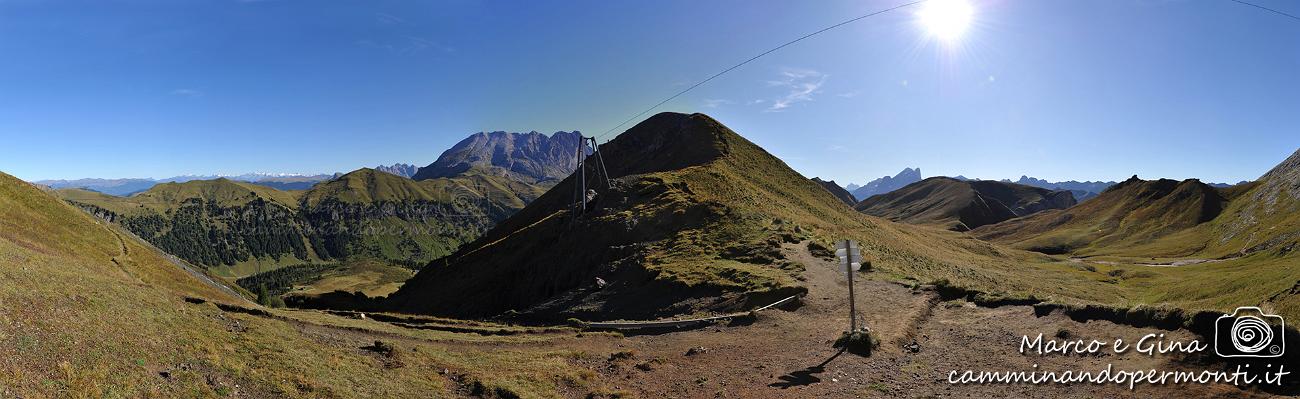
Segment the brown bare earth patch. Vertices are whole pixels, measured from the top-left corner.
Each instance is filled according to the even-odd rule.
[[[1191,332],[1129,327],[1106,321],[1077,322],[1059,312],[1037,317],[1032,306],[980,307],[963,300],[940,302],[935,293],[873,278],[857,281],[859,315],[883,344],[869,359],[834,349],[831,342],[847,327],[846,283],[830,262],[810,256],[802,245],[785,245],[787,256],[805,264],[809,292],[798,310],[763,312],[755,323],[743,326],[718,325],[696,330],[649,335],[584,340],[567,344],[594,354],[581,365],[599,374],[609,390],[643,397],[919,397],[1262,397],[1266,394],[1222,384],[1202,385],[1139,386],[1131,392],[1126,385],[1040,385],[1018,384],[959,385],[947,383],[948,371],[1032,370],[1037,363],[1041,370],[1098,371],[1113,363],[1115,370],[1215,370],[1213,365],[1198,366],[1172,355],[1147,356],[1130,351],[1119,356],[1105,349],[1101,355],[1023,355],[1018,352],[1021,336],[1043,333],[1046,340],[1059,334],[1075,339],[1136,340],[1149,333],[1165,334],[1169,340],[1189,341],[1196,338]]]

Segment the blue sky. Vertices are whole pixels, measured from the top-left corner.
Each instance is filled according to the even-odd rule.
[[[0,170],[28,180],[88,177],[140,177],[257,172],[329,173],[394,162],[427,164],[461,138],[480,130],[601,132],[692,83],[777,44],[844,19],[902,3],[898,1],[735,1],[425,2],[265,0],[259,1],[0,1]],[[916,9],[904,9],[833,30],[754,62],[665,105],[661,110],[708,113],[780,157],[802,174],[858,183],[914,166],[927,174],[1011,179],[1026,174],[1052,180],[1120,180],[1132,175],[1230,182],[1257,177],[1300,147],[1300,22],[1224,0],[1164,1],[972,0],[975,22],[956,42],[936,42],[917,24]],[[1260,4],[1300,14],[1300,3],[1258,0]]]

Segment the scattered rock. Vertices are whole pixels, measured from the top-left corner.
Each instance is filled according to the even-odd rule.
[[[911,353],[919,353],[921,349],[919,344],[915,340],[910,343],[903,345],[903,349]]]
[[[393,355],[396,349],[390,344],[386,343],[382,341],[376,340],[372,346],[363,347],[360,349],[368,350],[382,355],[389,356]]]
[[[609,356],[609,361],[621,360],[622,359],[630,359],[636,356],[636,352],[632,350],[624,350],[626,351],[615,352]]]
[[[658,359],[652,359],[646,362],[638,363],[635,368],[642,371],[651,371],[655,369],[657,365],[662,362]]]
[[[704,353],[708,351],[708,349],[704,347],[700,346],[698,347],[693,347],[689,349],[688,350],[685,354],[685,356],[692,356]]]

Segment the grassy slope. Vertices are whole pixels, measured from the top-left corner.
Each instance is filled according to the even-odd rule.
[[[148,190],[126,197],[119,197],[78,189],[65,189],[55,190],[56,195],[65,200],[96,206],[127,217],[160,216],[167,218],[181,207],[186,200],[197,199],[212,201],[223,207],[243,207],[258,199],[265,201],[274,207],[279,207],[289,210],[285,214],[292,214],[297,208],[302,191],[283,191],[256,184],[220,178],[212,180],[197,180],[178,183],[165,183],[156,185]],[[319,261],[314,251],[307,250],[308,259],[298,259],[289,253],[277,259],[269,256],[255,257],[229,265],[206,265],[213,274],[226,277],[238,277],[306,261]],[[213,221],[217,229],[229,228],[221,223]],[[201,262],[191,259],[196,264]]]
[[[593,310],[594,317],[619,317],[630,308],[654,305],[655,309],[682,312],[701,309],[674,305],[702,295],[758,294],[801,284],[783,267],[730,253],[734,247],[763,248],[785,236],[816,239],[829,246],[833,239],[856,238],[881,276],[925,282],[944,279],[954,285],[976,289],[995,297],[1035,297],[1061,303],[1098,303],[1128,307],[1146,305],[1229,311],[1236,306],[1262,304],[1294,317],[1300,317],[1300,299],[1286,293],[1300,277],[1294,260],[1262,257],[1174,268],[1127,265],[1087,265],[991,243],[935,227],[904,225],[853,212],[815,183],[797,174],[776,158],[706,116],[665,114],[649,119],[601,148],[612,175],[619,177],[613,191],[602,191],[599,210],[570,225],[565,210],[572,187],[568,180],[455,255],[426,268],[393,297],[393,303],[407,310],[443,313],[469,309],[486,314],[551,302]],[[652,284],[638,286],[629,281],[641,275],[618,272],[628,267],[647,270],[654,282],[669,286],[707,287],[705,291],[651,289]],[[614,282],[606,292],[564,302],[598,274]],[[706,309],[721,309],[738,302],[702,302]],[[672,132],[683,123],[691,133]],[[662,296],[675,296],[678,302],[664,302]],[[1131,229],[1143,235],[1152,230]],[[1158,212],[1151,217],[1169,217]]]
[[[294,292],[299,294],[314,295],[336,291],[355,292],[361,292],[369,296],[384,296],[396,291],[402,284],[414,274],[410,269],[389,265],[379,261],[367,260],[356,261],[343,265],[341,269],[324,274],[321,278],[314,281],[309,281],[295,288]]]
[[[1062,193],[1056,193],[1050,190],[1010,183],[991,181],[960,181],[946,177],[932,177],[891,192],[866,199],[855,205],[855,209],[868,214],[906,223],[934,225],[950,229],[961,231],[1049,209],[1061,209],[1075,204]]]
[[[325,201],[360,206],[379,206],[383,204],[416,204],[424,209],[441,206],[434,217],[406,218],[395,216],[360,217],[346,227],[362,231],[348,246],[356,256],[386,259],[406,259],[412,257],[411,247],[418,246],[423,254],[419,259],[426,260],[448,253],[486,229],[492,220],[497,220],[519,209],[544,191],[542,187],[484,173],[469,173],[458,177],[416,181],[366,168],[320,184],[307,191],[282,191],[259,185],[222,179],[161,184],[149,190],[130,197],[116,197],[79,189],[56,190],[59,196],[68,200],[95,206],[126,216],[162,216],[167,219],[186,200],[197,198],[214,201],[223,207],[243,207],[258,198],[290,211],[280,214],[292,219],[300,207],[310,212]],[[321,261],[311,242],[305,242],[307,258],[300,259],[288,253],[276,258],[268,256],[253,257],[230,264],[207,265],[216,275],[238,277],[300,263]],[[282,224],[288,226],[308,226],[304,220],[282,220]],[[229,228],[213,220],[211,227],[219,229]],[[337,226],[321,226],[326,231]]]
[[[536,186],[485,173],[467,173],[461,176],[417,181],[367,168],[363,168],[344,175],[336,179],[321,183],[304,194],[303,199],[304,206],[314,206],[326,199],[333,199],[347,203],[370,203],[386,201],[428,201],[449,202],[469,198],[486,198],[506,206],[521,207],[545,191]]]
[[[399,346],[419,350],[404,352],[404,368],[386,368],[365,351],[332,343],[331,339],[281,320],[219,311],[210,304],[196,305],[182,302],[182,295],[230,303],[239,301],[202,284],[135,241],[73,207],[13,177],[0,173],[0,305],[0,396],[43,397],[217,397],[239,392],[248,397],[416,397],[445,396],[454,387],[437,373],[444,368],[462,371],[492,387],[504,387],[519,392],[555,393],[560,385],[577,389],[592,383],[588,374],[572,370],[566,353],[527,353],[516,351],[450,351],[442,346],[416,340]],[[360,323],[318,314],[303,314],[315,323],[338,324]],[[453,334],[443,334],[440,340],[459,339]],[[170,371],[170,377],[161,377],[159,371]]]
[[[613,191],[601,191],[600,209],[569,226],[566,208],[572,188],[571,178],[452,257],[425,269],[392,299],[406,310],[456,314],[460,312],[487,314],[534,305],[552,296],[564,297],[596,276],[615,276],[614,296],[587,299],[605,304],[578,303],[610,317],[654,301],[656,308],[645,313],[699,310],[661,302],[667,295],[686,303],[699,296],[783,292],[800,284],[789,272],[798,268],[762,260],[762,251],[785,238],[815,238],[825,242],[847,236],[862,239],[873,262],[883,271],[929,279],[943,278],[1000,291],[1015,289],[1100,300],[1120,295],[1115,287],[1099,285],[1089,290],[1074,289],[1093,280],[1065,265],[1052,265],[1049,257],[1006,249],[938,229],[906,227],[854,212],[816,183],[799,175],[779,160],[705,115],[660,114],[638,125],[601,148],[610,172],[618,181]],[[653,283],[642,284],[637,270],[645,270]],[[716,310],[738,302],[706,303]],[[705,288],[694,292],[679,287]]]
[[[207,200],[215,200],[220,206],[234,206],[243,205],[254,199],[260,198],[290,209],[296,209],[300,191],[282,191],[264,186],[221,178],[213,180],[201,180],[178,183],[164,183],[127,198],[126,204],[138,204],[155,211],[165,213],[166,210],[173,209],[183,200],[191,198],[201,198]]]
[[[62,199],[94,205],[122,215],[136,216],[148,214],[165,214],[178,208],[183,200],[191,198],[211,199],[223,206],[240,206],[258,198],[291,209],[296,209],[301,191],[283,191],[250,183],[234,181],[225,179],[197,180],[180,183],[165,183],[156,185],[148,190],[125,197],[114,196],[88,190],[72,188],[54,190],[55,195]]]
[[[1131,179],[1080,205],[1064,211],[1048,212],[978,229],[973,233],[979,237],[1027,249],[1058,248],[1079,256],[1099,256],[1112,259],[1151,258],[1158,260],[1186,258],[1222,259],[1255,254],[1274,257],[1290,256],[1300,238],[1300,199],[1286,186],[1293,183],[1291,178],[1266,176],[1259,181],[1222,189],[1214,189],[1195,180],[1177,182],[1170,180],[1143,181]]]
[[[307,192],[303,199],[306,206],[314,206],[326,199],[332,199],[348,203],[372,203],[382,201],[421,200],[432,201],[446,201],[452,199],[452,193],[448,191],[446,184],[426,184],[398,176],[377,171],[370,168],[362,168],[329,181],[320,183]]]
[[[1215,190],[1193,180],[1178,182],[1168,180],[1146,181],[1131,179],[1093,199],[1064,211],[1052,211],[977,229],[975,235],[1024,248],[1061,247],[1076,256],[1086,256],[1115,264],[1091,264],[1097,275],[1119,274],[1101,280],[1130,292],[1128,304],[1168,303],[1195,309],[1215,309],[1229,311],[1236,306],[1261,305],[1289,317],[1300,317],[1300,258],[1295,250],[1300,244],[1300,191],[1295,188],[1300,151],[1256,182]],[[1137,262],[1168,262],[1183,259],[1224,259],[1220,261],[1174,267],[1151,267]]]
[[[814,177],[812,180],[822,186],[847,205],[852,206],[857,202],[854,198],[851,193],[846,190],[833,181],[827,181]]]
[[[305,212],[323,215],[335,213],[342,206],[344,219],[337,222],[317,218],[312,224],[329,232],[340,227],[348,229],[355,238],[348,243],[350,256],[397,260],[427,261],[448,254],[491,227],[494,221],[503,219],[541,194],[542,188],[503,177],[474,173],[451,178],[442,178],[417,181],[366,168],[352,172],[330,181],[319,184],[303,196],[301,207]],[[396,212],[386,212],[390,206],[422,215],[405,217]],[[417,257],[409,249],[411,243],[418,245],[421,253]]]
[[[1112,187],[1095,198],[1063,211],[1051,211],[977,229],[974,234],[979,237],[1027,249],[1047,249],[1051,252],[1070,252],[1082,256],[1127,254],[1122,249],[1148,244],[1162,238],[1196,226],[1217,216],[1226,201],[1218,191],[1196,180],[1176,181],[1166,179],[1145,181],[1133,178]],[[1190,254],[1202,248],[1185,246],[1174,251]],[[1149,255],[1177,255],[1175,252]],[[1141,252],[1130,252],[1138,256],[1149,254]]]

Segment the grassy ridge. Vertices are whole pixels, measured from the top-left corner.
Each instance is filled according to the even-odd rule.
[[[1050,209],[1062,209],[1075,205],[1076,201],[1068,191],[1056,191],[1011,183],[994,181],[961,181],[946,177],[932,177],[888,193],[867,198],[854,206],[858,211],[896,221],[914,224],[931,224],[958,231],[962,231]]]
[[[979,237],[1013,245],[1020,248],[1056,253],[1072,253],[1083,255],[1115,254],[1114,250],[1121,247],[1143,245],[1197,226],[1218,216],[1227,202],[1217,190],[1196,180],[1176,181],[1164,179],[1145,182],[1135,177],[1118,184],[1092,199],[1069,209],[1044,213],[978,229],[973,233]],[[1170,250],[1187,254],[1200,250],[1190,246]],[[1150,255],[1170,255],[1175,253],[1162,253]]]
[[[32,186],[0,172],[0,316],[0,395],[27,397],[325,397],[443,397],[457,389],[456,383],[438,373],[445,368],[466,374],[466,382],[480,381],[487,390],[504,389],[536,397],[566,390],[598,389],[599,383],[571,366],[572,353],[499,350],[454,349],[421,338],[399,343],[402,367],[390,367],[352,342],[368,343],[365,338],[349,338],[353,331],[311,327],[316,324],[369,328],[382,327],[325,315],[293,312],[276,313],[278,319],[222,311],[210,303],[199,305],[183,302],[182,297],[198,297],[217,302],[236,304],[239,300],[201,283],[124,234]],[[438,339],[457,341],[457,334],[441,333]],[[310,325],[291,321],[297,319],[312,320]],[[477,341],[488,339],[475,335],[467,338]]]
[[[541,315],[566,314],[597,317],[644,316],[743,307],[744,298],[763,298],[766,293],[799,288],[796,266],[770,254],[779,242],[813,239],[829,247],[834,239],[859,239],[878,276],[924,282],[939,280],[987,293],[989,297],[1034,298],[1069,304],[1095,303],[1122,306],[1154,305],[1229,311],[1238,306],[1263,304],[1290,316],[1300,316],[1297,297],[1287,294],[1300,276],[1296,264],[1274,254],[1172,269],[1131,264],[1093,265],[1021,250],[935,227],[899,224],[851,211],[826,190],[790,169],[782,162],[705,115],[661,114],[641,123],[601,148],[612,175],[618,178],[612,190],[601,190],[596,210],[573,222],[567,210],[573,181],[567,180],[477,241],[425,269],[390,299],[392,304],[404,310],[448,314],[491,314],[504,311],[531,309]],[[612,283],[611,287],[595,293],[583,290],[596,275]],[[1178,194],[1166,204],[1205,202]],[[1120,223],[1116,230],[1149,234],[1153,232]],[[1153,213],[1149,217],[1169,217],[1168,213]]]
[[[121,224],[148,241],[195,264],[203,265],[221,276],[238,277],[293,264],[356,258],[373,258],[415,266],[449,253],[539,195],[544,188],[485,173],[471,173],[458,177],[418,181],[363,168],[303,191],[286,192],[259,185],[221,179],[162,184],[131,197],[117,197],[76,189],[56,191],[60,196],[107,220]]]
[[[595,210],[574,222],[568,212],[573,180],[568,179],[515,215],[455,254],[424,269],[391,299],[395,306],[412,311],[453,314],[488,314],[537,306],[542,310],[577,314],[591,309],[593,317],[642,316],[744,306],[746,298],[764,298],[777,293],[798,291],[801,284],[796,277],[802,265],[790,264],[774,252],[781,242],[852,237],[863,241],[883,271],[926,278],[946,277],[971,284],[1066,295],[1075,293],[1074,284],[1088,284],[1090,279],[1045,256],[1010,250],[942,230],[903,226],[854,212],[822,187],[794,171],[778,159],[707,116],[664,113],[648,119],[602,147],[610,173],[618,179],[612,189],[601,191]],[[598,275],[615,283],[600,294],[587,294],[580,289]],[[1084,295],[1091,299],[1113,298],[1118,289],[1102,285]],[[1048,285],[1018,278],[1037,269],[1052,280]]]
[[[1063,211],[1048,212],[978,229],[975,236],[1026,249],[1121,260],[1132,258],[1152,259],[1185,258],[1222,259],[1256,255],[1267,257],[1291,257],[1300,241],[1300,188],[1294,185],[1300,177],[1300,150],[1257,181],[1224,189],[1215,189],[1193,179],[1180,182],[1169,180],[1143,181],[1135,177],[1113,187],[1092,200]]]

